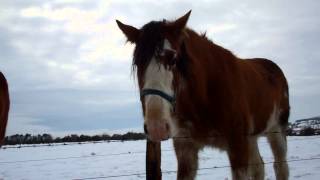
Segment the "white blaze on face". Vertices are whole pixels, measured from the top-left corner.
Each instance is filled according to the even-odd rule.
[[[156,59],[153,57],[148,66],[145,73],[144,78],[144,84],[143,89],[156,89],[164,92],[168,94],[173,96],[174,94],[172,85],[173,77],[173,73],[169,70],[165,69],[164,65],[157,63]],[[147,95],[145,98],[145,104],[147,105],[149,100],[155,97],[161,97],[154,95]],[[170,103],[164,99],[162,100],[166,102],[165,104],[171,105],[170,104]]]
[[[173,49],[170,43],[167,39],[164,39],[163,52],[160,54],[164,55],[164,53],[166,50],[169,51],[174,52],[174,59],[177,55],[176,50]]]
[[[171,114],[172,109],[172,105],[165,99],[157,95],[148,95],[144,97],[145,109],[145,115],[144,119],[148,131],[148,135],[152,138],[153,137],[157,140],[167,138],[172,134],[165,129],[169,128],[170,132],[174,128],[172,127],[173,121]],[[171,96],[174,96],[174,91],[172,85],[173,77],[173,73],[169,70],[164,67],[161,63],[157,63],[157,60],[153,57],[148,66],[144,75],[144,82],[143,89],[154,89],[162,91]],[[168,40],[165,39],[163,50],[173,50]]]

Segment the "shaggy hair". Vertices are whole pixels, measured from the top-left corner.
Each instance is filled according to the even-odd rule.
[[[157,58],[163,50],[164,38],[163,31],[163,27],[167,21],[163,20],[164,21],[152,21],[145,25],[140,29],[140,35],[136,44],[133,55],[133,59],[132,68],[133,72],[137,72],[138,77],[142,77],[153,56]],[[180,48],[180,52],[179,56],[175,59],[178,72],[184,77],[186,78],[187,74],[188,57],[185,45],[186,44],[182,43]],[[157,62],[160,63],[162,62]]]
[[[164,41],[163,33],[163,29],[164,21],[151,21],[151,22],[143,26],[140,30],[140,35],[137,42],[136,41],[136,45],[133,56],[133,61],[132,68],[134,72],[137,68],[137,72],[140,75],[142,75],[150,62],[153,56],[153,55],[158,56],[159,56],[162,50]]]

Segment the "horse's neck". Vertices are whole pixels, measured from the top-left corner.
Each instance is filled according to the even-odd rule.
[[[180,111],[181,118],[190,119],[200,119],[209,113],[218,114],[222,114],[227,113],[222,109],[226,107],[220,105],[224,103],[226,96],[232,99],[234,95],[232,92],[237,82],[238,75],[237,64],[238,60],[231,52],[215,44],[191,31],[188,38],[185,41],[186,51],[188,56],[187,75],[182,83],[178,83],[180,88],[178,98],[177,96],[178,111]],[[216,107],[208,110],[207,107]]]

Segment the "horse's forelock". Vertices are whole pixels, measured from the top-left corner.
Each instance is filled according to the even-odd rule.
[[[135,51],[134,49],[132,68],[134,72],[136,69],[140,69],[137,71],[143,72],[146,68],[150,62],[153,56],[157,56],[161,53],[164,41],[163,32],[163,26],[165,22],[166,21],[153,21],[145,25],[140,29],[141,33],[141,34],[136,44]]]

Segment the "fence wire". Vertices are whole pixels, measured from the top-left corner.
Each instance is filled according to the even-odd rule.
[[[119,175],[103,176],[92,177],[80,178],[72,179],[75,180],[86,180],[103,179],[115,178],[126,177],[136,176],[139,177],[145,177],[146,175],[146,173],[140,172],[135,172],[137,173],[123,174]],[[319,158],[315,157],[317,158],[307,158],[295,159],[284,161],[272,161],[260,164],[267,164],[281,163],[288,162],[286,163],[296,162],[307,161],[320,160],[320,156]],[[229,165],[225,165],[221,166],[217,166],[209,167],[199,168],[193,171],[210,170],[225,168],[231,168],[231,166]],[[166,170],[161,172],[163,173],[161,174],[170,174],[177,173],[177,170]],[[248,164],[248,166],[253,166],[260,165],[256,163],[257,164]]]
[[[129,152],[117,153],[104,154],[96,155],[79,156],[61,157],[56,158],[34,159],[27,160],[13,161],[0,161],[0,165],[3,164],[12,164],[19,163],[34,162],[49,161],[62,160],[71,159],[92,158],[97,157],[116,156],[127,155],[140,154],[144,154],[147,152],[145,151],[133,151],[135,152],[127,151]],[[134,176],[139,177],[145,177],[147,173],[143,172],[134,172],[132,173],[115,175],[91,177],[79,178],[73,179],[76,180],[81,180],[100,179],[118,178],[123,177],[130,177]],[[294,159],[283,161],[275,161],[265,162],[262,164],[268,164],[279,163],[288,162],[286,163],[296,162],[307,161],[320,160],[320,157],[314,157],[312,158],[306,158]],[[195,170],[199,171],[206,170],[211,170],[224,168],[228,168],[232,167],[229,165],[224,165],[222,166],[218,166],[199,168]],[[288,140],[288,142],[295,141],[309,140],[316,139],[320,138],[320,135],[315,137],[302,138],[296,139],[292,139]],[[177,170],[165,170],[161,172],[163,173],[161,174],[170,174],[177,173]],[[174,151],[174,149],[163,149],[162,152]],[[92,142],[95,143],[104,143],[108,141],[103,141],[101,142]],[[180,138],[187,139],[191,137],[177,137]],[[250,164],[247,166],[260,165],[258,164]],[[215,136],[210,136],[212,137],[202,137],[205,138],[212,138]],[[73,143],[69,145],[74,145],[79,143]],[[83,144],[89,144],[87,143],[80,143],[80,145]],[[276,132],[271,132],[274,133]],[[263,142],[266,143],[268,142]],[[67,144],[62,144],[65,145]],[[45,145],[40,145],[43,146]],[[33,147],[35,146],[30,146]],[[15,147],[18,148],[20,147]]]
[[[61,160],[72,159],[74,159],[90,158],[101,157],[116,156],[129,155],[140,154],[144,154],[147,152],[145,151],[126,151],[128,152],[115,153],[103,154],[98,154],[81,156],[77,156],[59,157],[53,158],[35,159],[24,160],[14,161],[0,161],[0,165],[5,164],[25,163],[32,162],[51,161]],[[320,136],[316,136],[316,137],[303,138],[295,139],[288,140],[288,142],[297,141],[307,140],[318,139],[320,138]],[[162,149],[161,152],[169,152],[174,151],[174,149]],[[264,143],[263,144],[269,143],[267,142],[262,142],[258,144]],[[184,137],[185,140],[188,137]],[[102,142],[100,143],[104,143],[106,142]],[[1,147],[4,149],[6,148]],[[51,146],[54,147],[54,146],[55,145]],[[211,138],[213,137],[208,137]],[[18,148],[17,146],[16,148]]]

